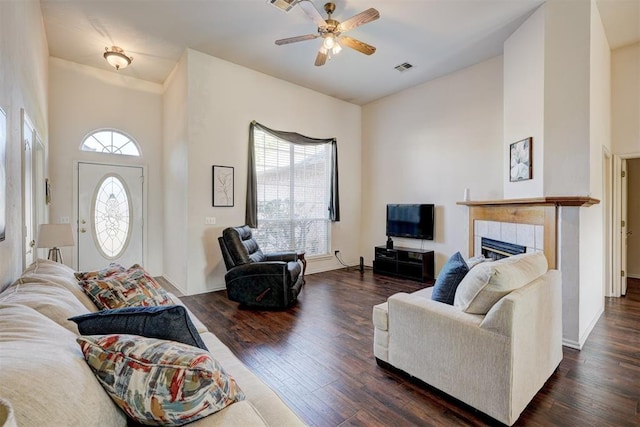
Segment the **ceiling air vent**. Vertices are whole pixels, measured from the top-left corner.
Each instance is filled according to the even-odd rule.
[[[286,12],[288,12],[301,0],[267,0],[268,3]]]
[[[412,68],[414,66],[411,64],[406,62],[394,67],[394,68],[399,71],[402,72],[406,71]]]

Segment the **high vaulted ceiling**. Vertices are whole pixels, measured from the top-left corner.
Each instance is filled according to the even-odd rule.
[[[531,0],[335,0],[336,8],[333,18],[341,22],[371,6],[380,12],[380,19],[350,31],[348,35],[377,47],[377,52],[370,57],[346,48],[321,68],[313,65],[321,41],[317,39],[283,46],[276,46],[274,40],[317,32],[315,25],[298,6],[286,13],[272,6],[265,0],[40,0],[51,56],[98,68],[111,69],[101,56],[106,46],[117,45],[134,57],[134,64],[118,73],[158,83],[163,83],[187,47],[355,104],[363,104],[465,67],[501,53],[504,41],[543,1]],[[640,40],[640,0],[597,0],[610,44],[614,48]],[[393,67],[406,62],[414,67],[401,73]],[[312,0],[324,17],[323,0]]]

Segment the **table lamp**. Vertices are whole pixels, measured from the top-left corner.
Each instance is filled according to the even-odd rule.
[[[37,246],[40,248],[50,248],[48,254],[48,259],[56,262],[63,263],[63,258],[59,247],[74,246],[75,243],[72,229],[70,224],[41,224],[39,229]]]

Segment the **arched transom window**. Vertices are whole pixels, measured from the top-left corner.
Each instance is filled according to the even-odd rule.
[[[82,151],[109,153],[123,155],[140,156],[140,151],[137,144],[132,138],[125,134],[116,130],[106,129],[91,132],[84,140],[81,146]]]

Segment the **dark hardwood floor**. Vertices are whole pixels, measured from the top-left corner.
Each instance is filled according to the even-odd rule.
[[[407,376],[378,367],[372,353],[373,329],[371,318],[372,307],[396,292],[411,292],[422,287],[419,283],[373,275],[371,271],[341,270],[307,276],[307,282],[296,305],[284,312],[254,311],[239,309],[237,304],[227,300],[224,291],[182,298],[186,305],[256,374],[269,384],[307,424],[315,426],[441,426],[470,426],[490,425],[498,423],[454,399]],[[516,425],[543,426],[640,426],[640,280],[630,280],[628,294],[622,298],[607,298],[605,313],[599,321],[581,352],[564,347],[564,358],[559,368],[521,416]]]

